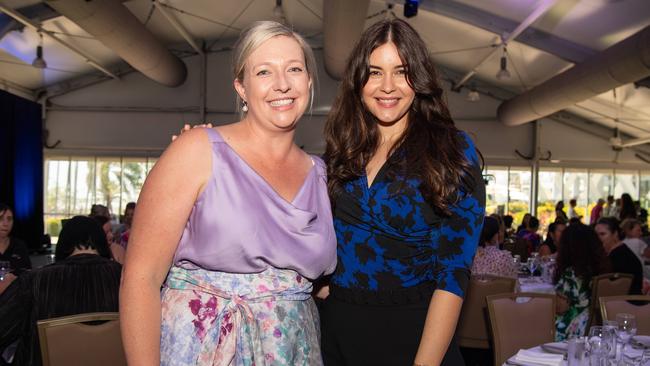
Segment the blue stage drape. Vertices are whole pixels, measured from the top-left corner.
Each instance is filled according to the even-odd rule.
[[[44,231],[43,218],[43,163],[41,107],[39,104],[0,90],[0,202],[4,202],[13,208],[15,220],[12,236],[23,239],[32,250],[40,247]]]

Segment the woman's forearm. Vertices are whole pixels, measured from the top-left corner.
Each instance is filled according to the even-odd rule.
[[[431,299],[422,335],[414,363],[414,365],[421,366],[435,366],[440,365],[454,334],[463,301],[459,296],[443,290],[436,290]]]
[[[120,293],[120,305],[121,331],[126,358],[129,365],[146,366],[160,366],[160,339],[161,311],[160,288],[141,278],[130,278],[124,275]]]

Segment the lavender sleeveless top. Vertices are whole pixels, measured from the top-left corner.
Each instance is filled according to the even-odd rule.
[[[215,129],[206,129],[212,146],[212,172],[210,180],[194,205],[176,251],[173,261],[177,266],[190,269],[198,267],[209,270],[233,273],[259,273],[270,267],[293,270],[310,279],[332,273],[336,265],[336,244],[329,198],[327,193],[325,164],[320,158],[312,156],[313,165],[293,202],[286,201],[227,144]]]

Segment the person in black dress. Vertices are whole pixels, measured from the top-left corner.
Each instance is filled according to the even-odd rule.
[[[337,243],[338,264],[329,287],[330,292],[321,307],[322,352],[325,365],[460,365],[463,360],[452,338],[469,279],[471,265],[477,246],[484,216],[485,192],[478,152],[469,136],[455,127],[436,77],[436,71],[425,44],[415,30],[401,19],[379,21],[366,30],[352,53],[337,97],[328,118],[325,130],[327,145],[325,159],[328,165],[328,186],[332,203]]]
[[[637,256],[622,242],[618,222],[615,218],[609,217],[598,219],[595,229],[608,255],[611,265],[611,272],[628,273],[633,275],[633,281],[631,285],[629,293],[634,295],[641,294],[643,279],[643,267]]]

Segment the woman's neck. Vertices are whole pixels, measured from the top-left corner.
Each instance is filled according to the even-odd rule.
[[[73,252],[69,255],[71,256],[83,254],[94,254],[98,255],[99,254],[97,250],[95,249],[83,249],[75,248]]]
[[[10,237],[8,236],[4,237],[0,237],[0,253],[4,253],[7,249],[10,243]]]
[[[605,250],[608,256],[614,249],[615,249],[623,244],[622,241],[618,241],[616,242],[605,246]]]

